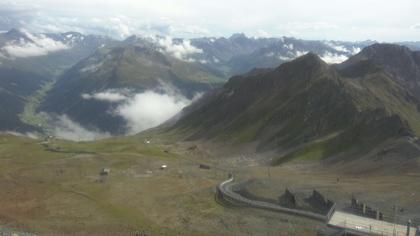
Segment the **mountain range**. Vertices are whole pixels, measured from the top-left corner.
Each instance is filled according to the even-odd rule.
[[[350,42],[303,40],[288,37],[272,38],[250,38],[243,34],[235,34],[228,38],[216,38],[212,37],[189,39],[131,36],[121,42],[101,36],[88,35],[72,32],[57,34],[34,34],[19,29],[0,34],[0,95],[2,100],[1,130],[31,131],[56,133],[57,120],[64,121],[66,132],[91,131],[109,135],[133,134],[160,124],[188,105],[180,115],[175,116],[169,128],[165,125],[164,131],[182,134],[181,139],[192,140],[229,141],[240,145],[252,143],[259,152],[275,150],[283,155],[272,162],[290,159],[301,146],[310,151],[316,150],[321,158],[346,152],[370,150],[390,139],[405,137],[415,138],[419,132],[418,118],[419,84],[419,53],[411,50],[417,48],[417,43],[386,44],[379,44],[372,41]]]
[[[163,37],[148,37],[132,36],[123,41],[99,49],[94,53],[79,62],[58,77],[57,82],[41,105],[39,111],[60,116],[65,115],[82,126],[92,130],[114,134],[126,134],[130,128],[127,119],[118,112],[119,108],[142,92],[154,91],[164,95],[170,87],[174,100],[185,99],[191,100],[195,95],[203,93],[222,85],[232,74],[245,72],[255,67],[271,67],[290,60],[309,51],[315,51],[323,55],[325,60],[342,60],[359,51],[361,46],[369,43],[345,43],[297,40],[292,38],[269,38],[265,39],[249,38],[242,34],[237,34],[227,38],[170,39]],[[101,95],[110,93],[120,97],[127,97],[118,101],[112,101],[105,99],[94,99]],[[267,55],[267,51],[272,51],[271,55]],[[130,133],[142,130],[137,129]]]
[[[168,126],[163,126],[164,133],[174,133],[189,140],[204,140],[222,143],[226,142],[238,145],[254,145],[257,152],[274,151],[280,154],[271,160],[274,165],[297,158],[323,159],[328,157],[339,156],[375,155],[386,149],[376,149],[382,147],[390,140],[406,140],[406,144],[415,141],[420,132],[420,105],[416,86],[420,79],[416,73],[418,69],[417,52],[411,52],[407,47],[387,44],[375,44],[365,48],[359,53],[343,63],[336,65],[329,65],[314,53],[309,53],[273,69],[255,70],[247,74],[233,77],[222,87],[208,94],[200,100],[185,109],[180,117]],[[396,151],[404,151],[401,147]],[[371,153],[375,148],[378,152]]]

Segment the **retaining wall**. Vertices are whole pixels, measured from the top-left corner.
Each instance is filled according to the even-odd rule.
[[[238,204],[245,206],[267,210],[281,212],[301,216],[310,218],[321,221],[328,222],[335,210],[336,204],[334,203],[327,214],[325,215],[303,210],[287,208],[274,204],[266,202],[252,200],[244,197],[234,192],[230,188],[234,180],[233,175],[231,178],[225,181],[218,185],[217,190],[217,194],[225,200],[229,202]]]

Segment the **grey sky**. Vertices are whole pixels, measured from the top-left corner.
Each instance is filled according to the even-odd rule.
[[[290,36],[307,39],[360,40],[372,39],[382,41],[420,41],[420,0],[410,0],[389,1],[381,0],[319,0],[315,1],[303,0],[261,0],[257,1],[225,0],[202,1],[196,0],[107,0],[74,0],[70,1],[56,0],[0,0],[0,30],[7,30],[12,27],[23,27],[29,30],[41,32],[79,31],[83,33],[98,33],[122,38],[132,34],[160,34],[178,37],[219,36],[228,36],[233,33],[243,32],[250,36]]]

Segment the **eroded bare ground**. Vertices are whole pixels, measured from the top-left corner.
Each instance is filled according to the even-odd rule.
[[[341,174],[336,170],[328,171],[310,168],[300,163],[281,167],[260,167],[243,156],[236,156],[226,160],[216,157],[209,158],[210,151],[189,145],[167,145],[154,143],[147,145],[135,138],[94,143],[69,143],[55,140],[48,145],[58,147],[60,152],[47,151],[38,141],[2,135],[0,139],[0,211],[0,224],[16,229],[41,235],[302,235],[314,235],[325,228],[324,224],[311,220],[283,214],[251,209],[227,207],[218,204],[214,198],[215,186],[225,179],[229,171],[235,171],[240,181],[255,180],[248,185],[249,189],[257,194],[275,198],[283,192],[285,186],[295,191],[309,191],[316,188],[343,206],[350,198],[352,194],[379,207],[387,207],[395,203],[405,208],[405,214],[414,215],[420,212],[420,190],[418,173],[408,173],[400,175],[359,175]],[[112,169],[109,176],[101,178],[98,173],[104,166]],[[200,162],[211,166],[210,171],[198,168]],[[162,164],[168,165],[167,170],[159,170]],[[239,168],[241,162],[247,163],[248,167]],[[81,155],[80,149],[87,153]]]

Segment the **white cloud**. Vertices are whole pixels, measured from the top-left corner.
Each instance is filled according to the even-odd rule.
[[[118,103],[115,109],[108,112],[114,115],[121,116],[127,123],[127,127],[129,130],[129,134],[134,134],[159,125],[174,116],[193,101],[199,98],[202,94],[198,94],[191,99],[184,97],[176,88],[169,84],[162,81],[160,81],[160,85],[154,89],[139,93],[134,93],[128,89],[111,90],[90,94],[81,94],[82,98],[87,99],[91,99],[110,102],[113,103]],[[70,122],[64,117],[64,123],[68,124]],[[73,123],[70,125],[70,127],[79,127]],[[72,134],[77,132],[67,132]],[[63,129],[59,130],[63,133]]]
[[[162,47],[165,52],[181,60],[188,61],[192,59],[187,57],[191,55],[194,54],[198,54],[203,52],[202,49],[197,48],[193,46],[189,40],[182,40],[182,42],[178,43],[174,43],[174,42],[170,37],[167,37],[163,38],[157,39],[158,44]]]
[[[17,0],[9,1],[0,1],[0,30],[8,30],[12,27],[26,27],[39,32],[46,30],[64,31],[69,30],[82,31],[82,33],[100,33],[120,37],[130,34],[153,34],[157,33],[174,37],[193,37],[206,35],[221,36],[227,36],[237,32],[243,32],[249,35],[259,36],[257,32],[261,29],[273,36],[289,35],[307,39],[361,40],[372,39],[383,41],[400,41],[415,40],[420,37],[420,30],[414,30],[411,25],[418,23],[418,9],[420,9],[420,0],[409,0],[391,1],[384,4],[382,0],[359,0],[347,1],[325,0],[316,1],[298,0],[262,0],[258,2],[245,2],[238,0],[224,1],[220,0],[208,1],[185,0],[179,1],[157,0],[152,1],[140,0],[136,1],[130,0],[109,1],[93,0],[86,1],[78,0],[68,1],[46,0]],[[100,19],[94,23],[93,18]],[[375,8],[375,14],[371,13]]]
[[[88,100],[93,99],[101,101],[114,102],[120,102],[126,100],[128,97],[125,95],[119,92],[109,91],[103,91],[105,92],[101,92],[92,94],[86,94],[86,93],[81,95],[82,98]]]
[[[256,36],[258,38],[265,38],[272,37],[272,35],[266,31],[261,29],[257,30],[255,37]]]
[[[207,29],[196,25],[190,24],[180,24],[180,25],[175,22],[170,22],[172,23],[168,23],[167,27],[169,28],[169,32],[168,30],[169,35],[188,35],[195,36],[199,35],[202,36],[211,35],[212,33]]]
[[[55,136],[64,139],[76,141],[87,141],[107,138],[111,135],[108,133],[93,130],[89,130],[85,128],[81,125],[76,122],[72,121],[69,117],[65,115],[60,115],[55,122],[53,131]]]
[[[359,53],[362,49],[359,47],[353,47],[351,51],[352,56],[353,55]]]
[[[38,139],[39,137],[38,138],[37,134],[30,132],[22,133],[14,131],[0,131],[0,134],[7,134],[15,136],[26,137],[33,139]]]
[[[295,57],[296,58],[304,55],[308,53],[308,51],[296,51],[295,54],[294,58]]]
[[[324,42],[325,44],[326,45],[335,50],[339,52],[340,52],[353,55],[359,53],[361,50],[361,48],[353,46],[354,47],[348,48],[343,45],[340,45],[339,43],[327,41],[328,42]]]
[[[290,57],[286,56],[279,55],[281,56],[278,56],[279,59],[285,61],[289,61],[295,58]]]
[[[191,101],[181,96],[173,96],[166,94],[162,94],[152,91],[145,91],[147,92],[137,94],[127,102],[117,108],[116,113],[123,117],[127,120],[130,129],[133,134],[158,125],[164,122],[178,113],[181,109],[190,104]]]
[[[419,23],[412,25],[411,28],[413,29],[420,30],[420,23]]]
[[[133,30],[130,25],[132,25],[132,24],[128,18],[128,17],[119,15],[121,16],[118,16],[112,17],[109,19],[111,23],[112,21],[112,28],[116,31],[120,38],[125,38],[133,34]]]
[[[14,41],[8,44],[1,49],[12,57],[25,57],[42,56],[54,52],[69,49],[70,47],[62,42],[56,41],[42,34],[38,35],[34,35],[22,30],[22,33],[30,40],[26,40],[21,38],[18,42]]]
[[[338,54],[329,52],[327,52],[322,55],[321,54],[321,59],[325,61],[326,63],[331,64],[340,63],[348,59],[348,57],[342,54]]]
[[[343,45],[339,45],[332,42],[327,42],[329,41],[325,42],[325,46],[326,45],[331,48],[335,50],[340,52],[349,53],[349,50],[345,47]]]
[[[100,69],[100,68],[103,64],[102,61],[101,63],[93,64],[87,66],[81,69],[80,72],[85,73],[91,73],[95,72]]]
[[[291,50],[295,49],[294,48],[294,45],[292,44],[284,44],[284,48]]]
[[[289,61],[301,56],[302,56],[308,53],[308,51],[296,51],[294,52],[291,51],[287,52],[287,55],[280,55],[277,57],[281,60],[285,61]],[[294,46],[291,43],[292,47]]]
[[[290,22],[284,26],[282,26],[279,28],[285,27],[286,29],[303,30],[328,30],[337,29],[338,27],[337,25],[326,22],[321,22]]]
[[[271,57],[275,56],[275,53],[273,52],[267,52],[269,53],[265,53],[264,56],[267,57]]]

